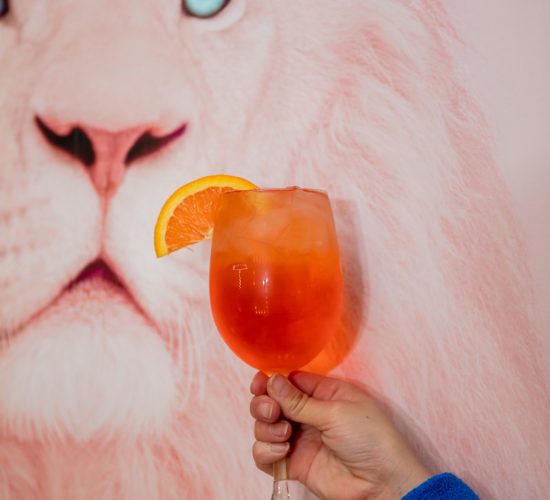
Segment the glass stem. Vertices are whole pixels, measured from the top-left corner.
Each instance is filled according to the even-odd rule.
[[[289,482],[288,480],[274,480],[273,487],[273,491],[272,495],[271,500],[292,500],[290,495]]]
[[[277,461],[273,466],[273,476],[275,481],[288,480],[287,465],[287,461],[286,457]]]
[[[282,459],[277,461],[273,466],[273,478],[274,476],[273,490],[271,500],[291,500],[289,486],[287,470],[287,462],[286,457]]]

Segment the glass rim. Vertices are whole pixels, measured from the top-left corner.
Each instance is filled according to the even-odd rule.
[[[313,188],[306,188],[294,185],[294,186],[283,187],[263,188],[259,188],[261,187],[251,189],[227,191],[222,195],[229,195],[237,193],[273,193],[289,191],[301,191],[310,193],[315,194],[319,194],[328,197],[328,192],[325,190]]]

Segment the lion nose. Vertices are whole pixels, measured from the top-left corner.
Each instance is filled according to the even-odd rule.
[[[87,170],[96,189],[101,195],[112,195],[121,183],[127,168],[135,162],[146,156],[155,154],[183,135],[187,125],[183,124],[164,134],[156,133],[152,126],[138,126],[115,132],[84,125],[68,125],[41,117],[35,116],[35,123],[42,135],[52,148],[70,156]]]

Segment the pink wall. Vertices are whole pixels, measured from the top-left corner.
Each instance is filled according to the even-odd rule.
[[[542,328],[548,331],[550,327],[550,73],[549,55],[550,51],[550,2],[543,0],[520,1],[516,0],[446,0],[450,15],[460,36],[464,41],[463,61],[465,77],[486,113],[493,131],[497,158],[515,202],[516,214],[526,234],[529,258],[539,301],[538,311]],[[550,341],[546,342],[546,356],[550,353]]]
[[[156,260],[152,241],[157,212],[173,189],[197,177],[224,171],[266,186],[299,185],[328,189],[334,202],[346,278],[346,316],[322,358],[341,377],[358,382],[379,397],[434,471],[451,470],[467,480],[484,498],[540,498],[547,492],[549,375],[547,326],[550,322],[550,236],[548,231],[550,96],[548,2],[452,0],[232,0],[220,15],[203,21],[185,15],[178,0],[98,0],[90,2],[11,0],[0,16],[0,500],[256,498],[269,495],[270,480],[254,468],[250,452],[252,440],[248,385],[253,372],[231,354],[215,331],[208,302],[208,244]],[[86,133],[97,159],[88,161],[84,149],[69,151],[63,135],[76,127]],[[446,6],[464,44],[450,58],[444,12]],[[153,154],[126,161],[130,151],[141,151],[150,136],[172,138]],[[488,131],[472,99],[457,78],[455,63],[487,115]],[[488,133],[494,137],[496,163],[483,141]],[[531,306],[535,300],[540,329],[531,325]],[[511,202],[498,171],[510,188]],[[519,236],[511,214],[520,222]]]

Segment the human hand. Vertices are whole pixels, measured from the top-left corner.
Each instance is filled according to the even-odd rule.
[[[344,500],[377,498],[399,498],[431,476],[420,462],[403,437],[373,399],[356,386],[339,380],[302,372],[290,374],[289,379],[278,374],[268,378],[264,373],[257,373],[251,384],[252,399],[250,407],[251,414],[255,420],[255,442],[253,448],[253,456],[258,468],[271,475],[274,463],[287,456],[288,478],[300,481],[320,498]]]

